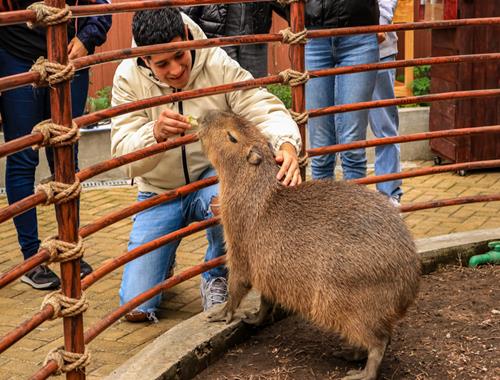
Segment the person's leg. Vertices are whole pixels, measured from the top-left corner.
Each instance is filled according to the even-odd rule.
[[[243,45],[239,46],[240,51],[239,58],[239,62],[242,68],[250,72],[254,78],[259,78],[268,76],[268,69],[267,65],[268,57],[268,50],[267,44],[254,44],[252,45]]]
[[[166,279],[174,262],[175,253],[180,241],[175,241],[148,253],[126,264],[124,270],[119,294],[121,305]],[[129,251],[164,235],[174,231],[184,226],[182,214],[181,200],[177,199],[141,212],[135,215],[128,246]],[[162,299],[160,294],[140,305],[136,309],[153,315]],[[156,194],[139,192],[138,201],[148,199]]]
[[[375,34],[334,37],[334,55],[338,63],[337,66],[348,66],[367,63],[374,63],[378,61],[379,57],[378,43]],[[375,83],[376,75],[375,71],[357,73],[337,76],[335,86],[335,105],[358,103],[371,100]],[[366,139],[366,131],[368,120],[368,110],[360,110],[351,112],[337,113],[335,119],[338,143],[342,144]],[[344,180],[359,178],[366,176],[366,155],[364,149],[357,149],[341,153]]]
[[[379,138],[388,137],[393,137],[398,135],[399,119],[397,106],[390,106],[382,108],[374,108],[369,111],[369,120],[372,131],[375,137]],[[392,145],[377,146],[375,149],[375,174],[380,175],[394,173],[399,173],[401,169],[400,164],[400,149],[399,144],[390,144]],[[375,88],[373,94],[373,100],[394,99],[395,96],[394,91],[395,69],[378,71]],[[376,184],[378,191],[399,200],[402,194],[401,186],[402,180],[396,180]],[[381,62],[385,62],[394,61],[395,55],[381,59]]]
[[[5,141],[9,141],[31,133],[33,127],[39,122],[43,120],[43,106],[46,89],[37,89],[30,86],[24,86],[13,90],[3,91],[0,100],[0,109],[2,117]],[[34,189],[35,171],[39,161],[38,152],[30,148],[21,151],[8,156],[6,162],[6,190],[9,205],[33,194]],[[24,259],[28,259],[38,251],[39,245],[36,209],[34,208],[14,218],[14,222]],[[29,71],[31,63],[17,58],[0,48],[0,76],[12,75]]]
[[[199,190],[190,194],[183,198],[184,219],[188,222],[205,220],[214,216],[211,206],[218,202],[219,185],[217,184]],[[215,305],[226,301],[227,297],[227,281],[226,283],[227,271],[225,266],[220,266],[203,273],[202,274],[201,288],[202,302],[205,311]],[[206,229],[208,245],[205,257],[205,262],[221,256],[225,254],[225,247],[222,224]],[[216,175],[214,169],[208,169],[198,178],[201,179]]]
[[[334,105],[334,91],[335,79],[332,75],[327,77],[317,78],[310,79],[306,85],[306,109],[310,110]],[[306,70],[312,70],[330,68],[334,65],[332,53],[332,39],[328,38],[309,40],[305,47]],[[309,119],[308,124],[308,134],[310,147],[315,148],[332,145],[336,144],[335,121],[333,114],[325,116]],[[314,157],[311,161],[312,177],[315,179],[330,178],[334,177],[335,161],[335,154],[330,154]]]

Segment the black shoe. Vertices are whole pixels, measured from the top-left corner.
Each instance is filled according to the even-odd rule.
[[[56,289],[60,287],[60,280],[56,274],[50,269],[44,265],[39,265],[34,268],[21,277],[21,281],[30,285],[35,289],[47,290],[52,289]]]
[[[87,262],[82,259],[80,261],[80,274],[82,279],[93,271],[93,269]]]

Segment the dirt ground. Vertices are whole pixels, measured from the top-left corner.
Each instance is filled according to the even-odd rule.
[[[438,380],[453,379],[477,379],[500,380],[500,266],[487,266],[479,269],[448,267],[423,277],[420,293],[415,304],[396,328],[391,342],[382,364],[379,379],[434,379]],[[340,349],[340,341],[336,336],[320,331],[297,317],[290,317],[261,330],[247,342],[233,349],[194,379],[201,380],[280,380],[339,379],[349,370],[363,367],[364,362],[352,363],[334,357]]]

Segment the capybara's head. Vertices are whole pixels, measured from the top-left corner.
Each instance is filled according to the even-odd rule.
[[[208,158],[212,163],[216,170],[220,173],[222,169],[227,169],[234,173],[245,168],[249,169],[258,167],[265,162],[272,162],[275,166],[273,153],[268,141],[258,129],[247,120],[231,112],[215,111],[209,111],[200,119],[200,129],[198,134],[204,150]]]

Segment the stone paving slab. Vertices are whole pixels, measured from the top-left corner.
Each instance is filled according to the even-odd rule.
[[[166,293],[161,308],[159,324],[132,324],[120,321],[98,336],[90,345],[90,350],[94,353],[92,362],[87,371],[89,379],[101,379],[142,349],[153,340],[182,321],[199,313],[202,309],[198,294],[199,278],[194,278]],[[416,239],[458,232],[500,227],[500,202],[488,202],[426,210],[405,214],[404,219]],[[449,173],[421,177],[404,180],[403,188],[405,192],[404,203],[476,194],[500,193],[500,171],[473,171],[464,177]],[[42,362],[48,350],[62,343],[62,323],[58,320],[44,323],[20,341],[0,355],[0,379],[24,379],[34,372]],[[45,294],[17,281],[0,290],[0,335],[2,336],[36,312]],[[85,225],[101,216],[126,206],[135,200],[136,191],[134,187],[87,189],[81,195],[81,224]],[[95,267],[118,256],[125,251],[131,224],[129,218],[86,238],[86,260]],[[112,273],[89,288],[88,293],[91,304],[83,319],[86,329],[118,306],[118,291],[121,275],[121,269]],[[12,220],[0,225],[0,272],[6,271],[22,260]],[[179,248],[176,271],[180,271],[194,264],[202,262],[205,245],[204,233],[200,232],[184,239]],[[44,238],[57,231],[53,207],[42,207],[38,210],[40,237]],[[413,162],[404,164],[405,169],[431,165],[431,162]],[[6,197],[0,194],[0,207],[6,206]],[[188,300],[180,294],[185,291],[194,295]]]

